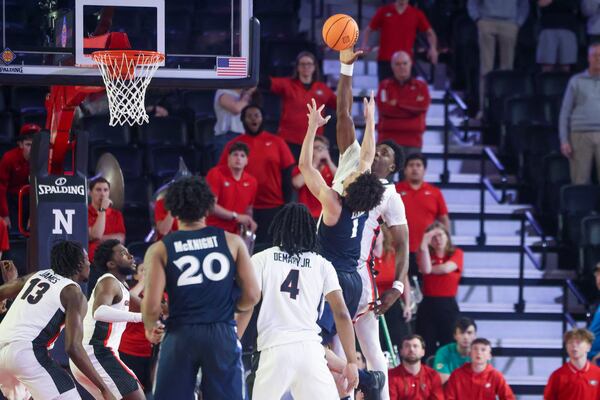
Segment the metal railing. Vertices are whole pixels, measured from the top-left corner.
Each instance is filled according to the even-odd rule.
[[[459,138],[460,138],[461,134],[460,130],[454,124],[450,118],[450,108],[451,104],[455,105],[462,111],[463,117],[463,125],[462,140],[467,140],[468,138],[469,127],[468,108],[466,104],[457,93],[449,89],[447,89],[444,94],[443,100],[444,112],[444,116],[443,139],[444,143],[443,152],[443,170],[440,176],[441,183],[449,183],[450,175],[448,167],[449,157],[449,151],[450,133]]]
[[[507,194],[507,174],[506,169],[494,153],[491,148],[486,146],[482,149],[482,153],[480,161],[480,199],[479,222],[480,227],[477,242],[478,245],[485,245],[487,240],[485,229],[485,193],[488,192],[498,204],[503,204],[506,202]],[[500,196],[497,194],[494,186],[490,179],[486,175],[486,167],[487,161],[490,161],[496,170],[500,174],[501,192]]]

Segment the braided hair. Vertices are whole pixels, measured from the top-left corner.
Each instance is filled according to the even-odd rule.
[[[316,222],[308,210],[304,205],[297,203],[288,203],[277,213],[270,224],[269,231],[273,238],[273,245],[278,246],[284,251],[290,255],[298,255],[304,252],[317,252]]]
[[[57,274],[66,277],[70,277],[81,271],[84,260],[84,249],[80,243],[72,241],[63,240],[56,243],[51,249],[50,260],[51,269]]]

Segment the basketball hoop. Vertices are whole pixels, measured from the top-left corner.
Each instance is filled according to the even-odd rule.
[[[165,59],[165,55],[154,51],[122,50],[105,50],[92,52],[92,59],[99,66],[106,88],[110,111],[110,126],[123,125],[127,123],[132,126],[150,121],[145,109],[145,94],[151,80],[159,66]]]

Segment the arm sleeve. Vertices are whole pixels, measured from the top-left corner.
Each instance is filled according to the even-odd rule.
[[[323,295],[325,296],[332,292],[336,290],[341,290],[338,279],[337,275],[333,266],[330,262],[325,260],[323,265],[324,271],[324,275]]]
[[[457,266],[458,271],[462,273],[463,269],[464,259],[464,255],[463,251],[459,248],[456,248],[454,254],[450,257],[449,261],[454,262]]]
[[[497,393],[499,400],[514,400],[516,399],[514,394],[511,388],[508,384],[505,379],[499,371],[498,374],[498,384]]]
[[[206,176],[206,181],[208,184],[215,197],[219,198],[220,196],[220,182],[218,182],[218,177],[215,168],[211,168],[213,169],[209,170]]]
[[[469,15],[472,20],[475,21],[479,20],[481,17],[480,13],[479,2],[481,0],[468,0],[467,8],[468,12]]]
[[[438,206],[438,216],[448,215],[448,211],[446,203],[443,195],[441,191],[441,190],[438,189],[438,200],[437,198]]]
[[[383,7],[380,7],[376,12],[369,24],[369,28],[372,30],[379,30],[381,26],[383,15]]]
[[[118,310],[112,307],[105,305],[100,305],[96,310],[93,316],[95,320],[109,323],[116,322],[130,322],[137,323],[142,322],[142,317],[141,313],[136,313],[122,310]]]
[[[283,77],[270,77],[271,86],[270,87],[271,92],[278,95],[284,95],[287,87],[288,87],[288,84],[289,78]]]
[[[387,205],[383,210],[382,217],[384,221],[388,227],[399,225],[406,225],[407,223],[405,208],[401,197],[396,191],[388,198]]]
[[[452,371],[451,371],[449,366],[445,358],[445,352],[441,352],[443,351],[441,350],[446,348],[439,348],[435,355],[434,364],[434,368],[436,372],[447,374],[451,374]]]
[[[544,390],[544,395],[543,399],[546,400],[559,400],[557,396],[556,387],[556,371],[552,373]]]
[[[417,29],[420,32],[425,32],[432,28],[430,23],[425,15],[421,10],[417,10],[418,14],[418,18]]]
[[[560,111],[559,120],[559,132],[560,144],[569,143],[569,126],[570,118],[574,105],[574,89],[576,76],[570,79],[564,95]]]
[[[10,174],[9,167],[6,155],[4,155],[0,161],[0,217],[6,217],[9,215],[8,210],[7,196],[8,182]],[[18,222],[15,221],[10,221],[14,224]]]

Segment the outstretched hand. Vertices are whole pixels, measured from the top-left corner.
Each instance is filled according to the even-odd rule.
[[[374,93],[372,89],[370,95],[370,97],[368,101],[367,98],[363,98],[364,112],[365,121],[374,121],[375,109]]]
[[[330,115],[323,117],[321,113],[325,106],[324,104],[317,108],[316,102],[314,98],[311,100],[311,104],[306,104],[309,112],[307,115],[309,121],[309,125],[316,126],[318,128],[325,125],[329,121],[331,117]]]
[[[340,51],[340,62],[344,64],[353,64],[358,58],[358,57],[363,55],[363,51],[361,50],[357,50],[356,53],[352,47],[351,48],[343,50]]]

